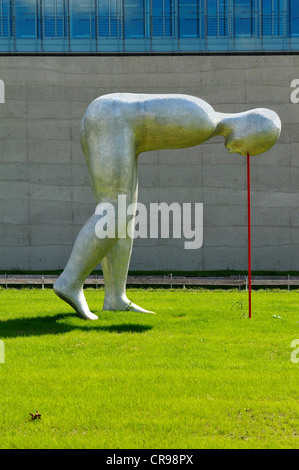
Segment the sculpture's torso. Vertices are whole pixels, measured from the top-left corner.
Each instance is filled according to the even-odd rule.
[[[183,148],[198,145],[207,140],[213,135],[217,125],[217,114],[209,104],[198,98],[186,95],[156,94],[141,94],[117,93],[103,96],[91,103],[83,119],[87,118],[91,125],[104,127],[113,125],[115,129],[121,128],[133,133],[136,144],[137,153],[150,150],[160,149]]]

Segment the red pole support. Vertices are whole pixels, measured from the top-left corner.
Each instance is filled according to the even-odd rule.
[[[247,154],[247,199],[248,221],[248,273],[249,305],[249,318],[251,318],[251,211],[250,190],[250,156],[251,155]]]

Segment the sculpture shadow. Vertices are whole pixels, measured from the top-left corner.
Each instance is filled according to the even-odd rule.
[[[36,336],[59,334],[66,333],[74,330],[90,332],[91,331],[101,331],[109,333],[143,333],[152,328],[152,326],[133,323],[123,323],[108,325],[99,325],[98,322],[88,322],[88,326],[84,324],[85,322],[82,318],[82,326],[60,321],[72,318],[78,318],[76,314],[65,314],[61,313],[53,316],[37,317],[6,320],[0,321],[0,339],[10,338]]]

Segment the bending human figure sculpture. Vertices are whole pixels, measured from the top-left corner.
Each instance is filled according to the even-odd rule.
[[[96,233],[96,225],[100,216],[95,213],[89,219],[79,233],[65,269],[55,283],[53,288],[55,293],[74,308],[83,319],[95,320],[99,318],[89,310],[83,291],[83,284],[88,275],[101,263],[105,285],[105,296],[103,310],[127,310],[144,313],[152,313],[132,303],[126,296],[126,283],[133,242],[133,233],[118,233],[118,196],[126,196],[127,207],[132,204],[136,206],[138,189],[137,166],[138,155],[143,152],[164,149],[175,149],[196,146],[218,135],[224,136],[226,148],[232,153],[256,155],[269,150],[278,140],[281,129],[281,123],[277,114],[271,110],[261,108],[235,114],[226,114],[217,112],[206,102],[194,96],[175,94],[142,94],[116,93],[102,96],[93,101],[88,107],[82,119],[80,133],[81,144],[87,163],[92,187],[97,204],[108,202],[113,205],[116,231],[113,238],[99,238]],[[126,212],[126,223],[134,228],[134,215],[128,217]]]

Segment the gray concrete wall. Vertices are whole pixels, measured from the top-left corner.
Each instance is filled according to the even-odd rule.
[[[283,127],[279,143],[263,156],[252,158],[252,268],[258,270],[299,270],[299,104],[291,104],[290,97],[292,80],[299,77],[299,56],[178,56],[158,57],[0,57],[0,79],[4,80],[6,88],[5,104],[0,104],[0,270],[46,270],[64,268],[77,233],[94,210],[95,205],[79,140],[79,124],[85,109],[92,100],[101,95],[114,92],[168,93],[184,93],[204,98],[219,112],[238,112],[257,107],[269,107],[280,115]],[[228,154],[223,144],[223,138],[216,138],[196,148],[143,153],[139,158],[139,201],[144,202],[202,202],[204,206],[204,244],[200,250],[183,250],[184,239],[135,240],[131,266],[131,270],[194,270],[247,269],[246,198],[246,162],[244,157]]]

